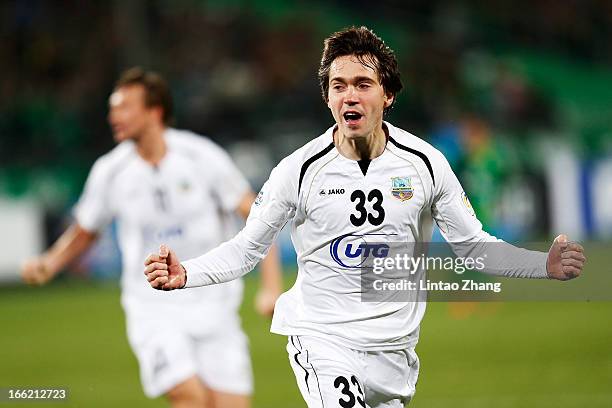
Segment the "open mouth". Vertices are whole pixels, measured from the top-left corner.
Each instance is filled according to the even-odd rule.
[[[355,111],[348,111],[343,114],[343,117],[345,120],[348,125],[355,124],[364,116],[360,113]]]

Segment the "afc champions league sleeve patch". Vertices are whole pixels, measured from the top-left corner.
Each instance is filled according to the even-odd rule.
[[[475,213],[473,208],[465,192],[463,190],[461,194],[462,201],[467,210],[470,215],[475,217]]]
[[[392,196],[402,201],[408,200],[412,198],[414,193],[413,186],[412,188],[410,177],[391,177],[392,184],[391,189]]]
[[[263,202],[264,196],[264,191],[262,190],[260,190],[254,202],[255,205],[258,206]]]

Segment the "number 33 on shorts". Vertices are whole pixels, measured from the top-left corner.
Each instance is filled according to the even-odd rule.
[[[364,399],[365,397],[363,393],[362,389],[357,379],[354,375],[351,375],[350,380],[350,384],[346,377],[342,376],[338,376],[334,381],[334,387],[340,389],[342,395],[348,398],[347,400],[341,398],[337,401],[342,408],[350,408],[355,407],[356,401],[362,408],[366,407]],[[356,388],[357,394],[354,393],[355,389],[351,390],[351,385]]]
[[[419,361],[413,349],[372,352],[351,349],[321,337],[305,336],[289,336],[287,348],[289,358],[301,393],[309,408],[402,408],[413,397],[418,376]]]

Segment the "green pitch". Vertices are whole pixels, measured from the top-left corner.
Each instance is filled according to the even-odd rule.
[[[565,303],[536,302],[524,303],[430,303],[422,326],[421,341],[417,348],[422,366],[416,397],[411,407],[421,408],[452,407],[540,407],[612,407],[612,303],[569,302]],[[137,364],[127,344],[122,313],[119,304],[119,291],[116,285],[63,280],[44,288],[0,287],[0,387],[69,387],[70,401],[52,406],[91,407],[167,407],[163,398],[151,401],[143,397],[138,378]],[[254,408],[281,408],[304,407],[286,357],[284,337],[268,333],[269,321],[256,315],[251,306],[258,281],[250,277],[246,283],[246,295],[242,310],[243,324],[250,338],[256,382]],[[32,406],[32,404],[9,404],[0,402],[0,406]]]

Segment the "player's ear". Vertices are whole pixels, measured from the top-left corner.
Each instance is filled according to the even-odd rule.
[[[155,118],[161,122],[163,122],[163,114],[164,112],[162,107],[160,106],[152,106],[150,109],[151,114],[154,115]]]
[[[394,100],[394,96],[392,93],[386,92],[385,91],[384,104],[384,108],[387,108],[393,104]]]

